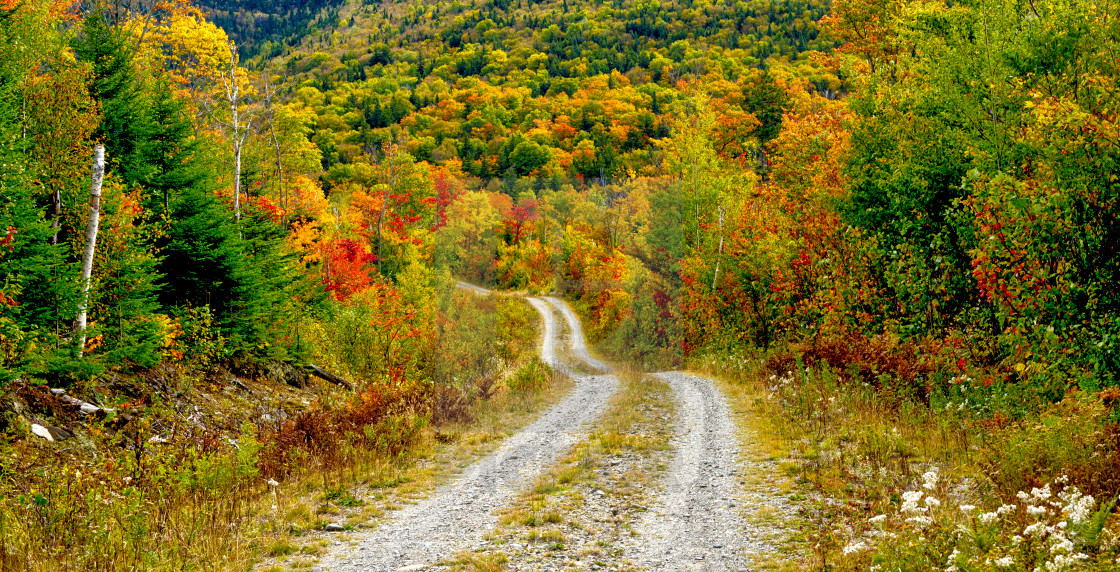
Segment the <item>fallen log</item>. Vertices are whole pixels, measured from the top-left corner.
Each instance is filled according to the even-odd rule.
[[[327,381],[346,388],[347,389],[352,391],[354,389],[352,384],[348,381],[336,375],[330,373],[313,364],[308,364],[312,374]]]

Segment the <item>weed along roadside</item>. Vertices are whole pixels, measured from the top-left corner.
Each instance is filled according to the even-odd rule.
[[[347,334],[318,338],[315,363],[356,385],[354,393],[283,364],[217,363],[205,370],[167,366],[133,377],[124,373],[62,390],[18,381],[6,395],[4,421],[8,433],[18,435],[2,447],[3,479],[0,490],[0,568],[26,570],[246,569],[297,568],[311,562],[338,533],[324,534],[327,529],[353,530],[364,526],[449,477],[570,390],[571,380],[553,373],[536,358],[539,318],[531,306],[518,299],[482,298],[449,290],[437,304],[448,320],[436,336],[402,342],[362,336],[345,326],[369,319],[359,314],[336,316],[334,328]],[[349,358],[371,352],[401,363],[422,361],[430,382],[392,382],[393,372],[377,373],[378,363]],[[32,432],[43,427],[49,439]]]
[[[921,398],[887,395],[862,379],[819,362],[807,366],[804,356],[778,353],[763,358],[726,355],[695,359],[694,368],[720,378],[733,403],[751,414],[745,418],[747,430],[759,437],[758,454],[776,464],[777,487],[800,508],[786,545],[803,553],[802,565],[811,569],[863,570],[870,569],[1032,570],[1107,569],[1116,562],[1117,537],[1114,510],[1116,501],[1115,426],[1101,401],[1074,391],[1058,403],[1038,406],[1037,421],[992,423],[951,392]]]

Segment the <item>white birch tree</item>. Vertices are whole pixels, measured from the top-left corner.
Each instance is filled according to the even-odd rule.
[[[103,145],[97,144],[94,151],[94,161],[91,180],[90,203],[90,210],[86,234],[85,244],[81,261],[81,298],[75,323],[75,333],[78,339],[78,350],[80,355],[86,345],[86,333],[88,309],[90,296],[92,269],[100,219],[100,206],[101,190],[105,169],[105,150]]]

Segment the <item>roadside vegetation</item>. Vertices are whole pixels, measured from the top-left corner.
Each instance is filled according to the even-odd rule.
[[[0,536],[5,568],[37,570],[221,569],[247,569],[265,555],[289,560],[316,554],[319,538],[314,534],[330,524],[362,526],[392,507],[392,501],[375,502],[386,494],[405,495],[426,489],[527,421],[567,386],[533,358],[537,349],[536,312],[520,299],[477,296],[453,291],[444,297],[446,320],[438,348],[414,341],[406,351],[438,355],[457,364],[452,378],[440,379],[433,363],[418,369],[412,383],[387,383],[387,374],[361,370],[351,363],[354,392],[302,376],[303,387],[292,387],[264,372],[235,374],[216,368],[211,378],[194,378],[190,370],[162,370],[160,379],[116,377],[111,387],[91,383],[69,388],[70,394],[114,396],[96,418],[85,417],[43,386],[17,385],[12,402],[27,416],[68,433],[53,444],[34,437],[5,443],[1,459],[4,478],[0,499]],[[371,351],[376,348],[336,341],[319,356],[325,360],[333,352]]]
[[[791,483],[787,493],[803,507],[800,527],[789,532],[803,546],[805,567],[851,570],[956,568],[962,570],[1112,568],[1120,553],[1120,526],[1114,513],[1116,499],[1116,425],[1109,408],[1097,396],[1073,390],[1060,402],[1039,405],[1027,418],[994,422],[968,406],[978,398],[962,394],[956,386],[932,393],[927,403],[905,396],[889,397],[871,384],[826,365],[806,366],[800,355],[707,357],[693,362],[694,367],[732,383],[730,392],[756,416],[750,423]]]
[[[452,275],[511,290],[560,293],[581,312],[589,341],[634,368],[698,368],[745,387],[783,471],[807,488],[789,492],[812,503],[805,556],[811,567],[948,569],[1116,567],[1120,453],[1120,66],[1120,11],[1113,0],[792,2],[623,1],[311,3],[307,9],[266,15],[267,3],[238,3],[213,13],[243,44],[186,1],[138,5],[0,0],[0,494],[0,569],[240,568],[267,551],[282,559],[317,550],[300,535],[329,523],[356,527],[386,508],[363,504],[376,484],[426,480],[423,465],[443,445],[489,441],[477,422],[514,425],[549,395],[548,368],[530,359],[536,338],[531,309],[519,302],[454,294]]]

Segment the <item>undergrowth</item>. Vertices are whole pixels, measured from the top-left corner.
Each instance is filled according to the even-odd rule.
[[[796,461],[787,467],[800,486],[791,495],[806,507],[811,550],[805,565],[811,569],[879,570],[1115,569],[1120,555],[1120,520],[1113,509],[1120,489],[1120,434],[1109,392],[1090,394],[1071,387],[1057,400],[1048,399],[1045,391],[1000,379],[983,371],[961,371],[953,361],[926,348],[898,348],[888,342],[859,348],[835,344],[796,347],[791,351],[750,354],[710,354],[693,360],[691,366],[732,382],[749,385],[784,455]]]
[[[300,390],[263,379],[237,379],[220,369],[195,370],[190,364],[137,375],[120,372],[109,381],[68,388],[70,393],[106,406],[94,415],[84,415],[33,380],[14,384],[7,395],[6,436],[0,443],[0,570],[246,570],[267,553],[282,558],[311,558],[320,548],[299,538],[339,518],[340,510],[364,510],[363,517],[375,517],[377,509],[352,492],[355,486],[399,486],[412,480],[408,467],[476,422],[490,424],[490,432],[519,414],[553,379],[539,364],[523,365],[536,346],[535,312],[523,301],[460,295],[431,340],[407,342],[413,345],[394,357],[414,364],[408,378],[370,368],[369,362],[345,362],[345,357],[378,339],[352,334],[345,349],[340,338],[318,344],[318,361],[343,373],[358,386],[354,393],[315,383]],[[57,441],[52,443],[30,434],[31,424],[53,427]],[[484,381],[508,377],[530,381],[499,384],[497,392],[483,391]],[[307,494],[320,499],[318,506],[307,506]]]

